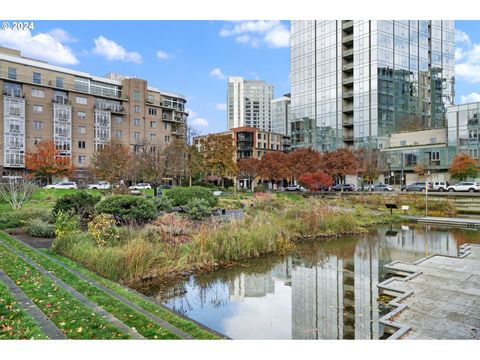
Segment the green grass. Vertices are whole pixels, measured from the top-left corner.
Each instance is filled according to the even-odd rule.
[[[68,338],[75,339],[125,339],[129,336],[123,333],[92,312],[65,290],[61,288],[48,278],[26,263],[12,252],[0,244],[0,266],[4,271],[40,309]],[[2,233],[4,240],[6,236]]]
[[[12,295],[9,290],[4,284],[0,282],[0,339],[48,339],[48,338],[34,320],[17,305],[16,300]]]
[[[74,288],[88,298],[106,310],[130,327],[133,327],[146,338],[155,339],[178,339],[178,336],[163,328],[149,319],[144,315],[137,312],[113,297],[99,289],[80,279],[65,269],[33,250],[13,239],[6,234],[0,233],[0,237],[18,250],[25,254],[59,278]],[[175,326],[178,324],[181,329],[195,337],[202,339],[216,338],[194,324],[178,317],[168,311],[146,301],[137,295],[131,293],[119,286],[105,280],[100,277],[95,275],[95,280],[114,291],[122,290],[121,296],[126,295],[126,298]],[[82,269],[85,275],[92,277],[93,274]],[[77,266],[76,270],[81,272]]]

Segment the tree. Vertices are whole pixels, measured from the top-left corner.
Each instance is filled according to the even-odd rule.
[[[206,174],[206,166],[203,155],[198,151],[197,147],[193,145],[189,145],[186,149],[187,163],[187,174],[189,178],[189,186],[192,186],[192,177],[199,177]]]
[[[180,182],[181,177],[186,175],[186,169],[187,157],[186,148],[187,146],[184,140],[180,139],[175,139],[167,145],[164,150],[165,162],[165,176],[175,179],[176,183],[178,184],[182,183]]]
[[[355,154],[357,161],[357,169],[363,183],[367,182],[372,183],[378,178],[380,173],[379,170],[378,151],[364,148],[360,148]]]
[[[43,140],[36,144],[34,151],[27,151],[25,157],[25,167],[30,171],[32,176],[35,177],[46,180],[49,185],[52,181],[53,176],[58,176],[68,177],[72,176],[75,170],[70,157],[59,156],[61,155],[53,140]]]
[[[286,161],[287,155],[282,152],[276,151],[271,151],[264,154],[261,160],[259,171],[260,176],[264,179],[276,183],[284,179],[288,178],[289,174],[288,166]]]
[[[292,181],[299,178],[303,174],[309,172],[313,173],[319,170],[321,163],[321,154],[317,151],[313,149],[309,148],[299,148],[292,152],[287,155],[287,164],[290,176]]]
[[[251,188],[253,191],[254,187],[254,182],[255,178],[259,175],[260,171],[260,167],[261,161],[256,158],[245,158],[239,160],[237,165],[238,165],[239,176],[240,175],[246,178],[250,181]]]
[[[450,173],[452,177],[458,179],[462,181],[468,178],[468,177],[475,178],[479,175],[479,162],[475,159],[465,154],[460,153],[455,156],[449,169],[449,173]]]
[[[146,182],[150,183],[154,190],[154,195],[157,196],[157,187],[162,183],[165,176],[165,172],[166,168],[165,163],[165,155],[160,145],[156,144],[149,144],[140,148],[132,157],[135,167],[136,177]]]
[[[210,135],[205,138],[202,143],[202,150],[204,157],[207,172],[211,175],[217,176],[222,179],[222,188],[224,184],[224,178],[236,176],[238,169],[236,163],[236,147],[232,136],[228,134],[222,135]]]
[[[324,188],[328,188],[333,184],[333,180],[331,176],[323,172],[309,172],[302,174],[299,178],[299,182],[306,187],[312,192],[318,192]]]
[[[322,167],[324,171],[332,176],[337,180],[343,181],[344,177],[347,175],[354,175],[358,173],[357,160],[354,155],[350,150],[346,149],[339,149],[332,152],[325,153],[322,157]]]
[[[34,183],[23,178],[3,178],[0,182],[0,195],[11,207],[15,211],[19,210],[31,197],[37,186]]]
[[[108,144],[94,153],[91,159],[91,169],[95,176],[111,183],[118,183],[130,177],[132,173],[133,156],[128,147],[120,144]]]

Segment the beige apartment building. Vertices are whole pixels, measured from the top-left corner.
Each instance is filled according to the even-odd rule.
[[[0,140],[0,164],[3,175],[12,175],[25,171],[25,152],[34,149],[35,144],[43,140],[54,139],[61,156],[70,157],[76,169],[76,179],[89,177],[88,167],[92,156],[96,150],[109,143],[128,145],[134,152],[146,144],[164,147],[175,138],[186,138],[187,113],[185,109],[186,98],[180,95],[163,91],[148,85],[147,81],[138,78],[111,73],[103,77],[94,76],[87,73],[51,65],[45,62],[24,57],[16,50],[0,47],[0,88],[2,92],[0,99],[0,126],[4,133]]]

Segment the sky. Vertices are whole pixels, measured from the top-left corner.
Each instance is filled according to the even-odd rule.
[[[0,30],[0,45],[21,50],[23,55],[99,76],[114,72],[146,79],[150,85],[165,91],[180,93],[185,96],[190,114],[189,123],[203,134],[227,130],[226,112],[227,76],[242,76],[248,79],[259,79],[274,85],[274,96],[278,97],[290,92],[289,76],[290,66],[289,32],[290,21],[163,21],[34,21],[34,29],[20,31]],[[480,21],[456,21],[456,103],[480,101]]]

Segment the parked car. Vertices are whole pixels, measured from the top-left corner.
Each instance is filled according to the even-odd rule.
[[[106,181],[100,181],[94,184],[91,184],[87,185],[87,188],[90,189],[110,189],[111,187],[110,183]]]
[[[423,192],[426,191],[426,186],[427,186],[425,182],[416,182],[406,186],[403,186],[401,190],[404,191],[419,191]],[[428,183],[428,190],[431,191],[433,190],[433,187],[431,183]]]
[[[301,191],[303,192],[307,190],[303,187],[299,185],[290,185],[292,186],[288,186],[284,188],[284,191]]]
[[[133,190],[140,190],[151,189],[151,185],[148,183],[138,183],[140,184],[133,185],[128,187],[128,189]]]
[[[171,189],[174,187],[171,185],[165,184],[167,185],[162,185],[157,188],[161,189]]]
[[[442,192],[447,190],[450,185],[448,182],[444,181],[436,181],[434,182],[433,183],[433,191],[437,191]]]
[[[78,187],[76,183],[75,182],[65,181],[61,181],[55,184],[52,184],[44,186],[45,189],[77,189]]]
[[[355,191],[355,186],[352,184],[338,184],[332,187],[332,191]]]
[[[371,191],[393,191],[395,190],[393,186],[387,184],[383,184],[381,183],[373,186],[373,190]]]
[[[457,192],[455,191],[462,192],[476,192],[480,191],[480,186],[478,182],[461,182],[454,185],[449,186],[448,189],[449,192]]]
[[[363,186],[359,186],[357,190],[360,191],[373,191],[375,185],[371,184],[363,184]]]

